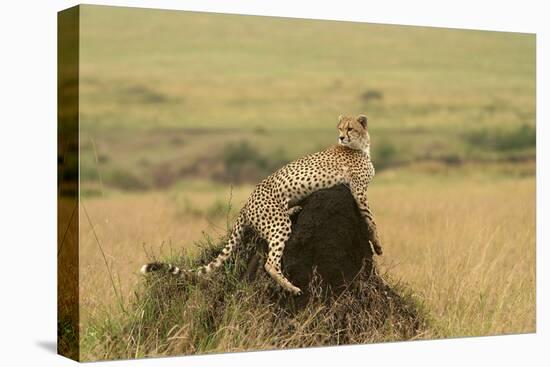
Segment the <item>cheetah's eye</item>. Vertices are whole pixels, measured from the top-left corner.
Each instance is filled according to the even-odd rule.
[[[353,128],[347,128],[348,133],[349,132],[353,130]]]

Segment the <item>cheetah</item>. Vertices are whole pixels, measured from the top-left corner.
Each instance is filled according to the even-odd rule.
[[[253,191],[240,212],[231,231],[226,245],[218,256],[210,263],[195,270],[195,275],[202,276],[221,266],[241,240],[245,226],[249,226],[268,243],[268,256],[264,266],[268,274],[285,290],[294,295],[301,295],[301,290],[290,282],[282,273],[281,260],[285,245],[291,234],[291,217],[302,209],[296,204],[302,199],[314,192],[340,184],[344,184],[348,186],[367,225],[372,248],[377,255],[382,255],[382,249],[378,235],[375,221],[367,200],[367,187],[374,177],[375,170],[370,158],[370,138],[367,127],[367,117],[363,115],[355,117],[339,116],[337,127],[339,132],[338,143],[322,151],[314,153],[287,164],[259,183]],[[152,263],[142,266],[141,273],[146,273],[164,268],[169,272],[183,277],[190,273],[169,264]]]

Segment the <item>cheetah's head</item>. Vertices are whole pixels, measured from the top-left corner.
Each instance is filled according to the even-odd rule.
[[[339,132],[339,144],[353,149],[361,150],[367,153],[370,153],[370,137],[367,128],[367,117],[363,115],[360,115],[356,117],[342,116],[342,114],[339,118],[338,128]]]

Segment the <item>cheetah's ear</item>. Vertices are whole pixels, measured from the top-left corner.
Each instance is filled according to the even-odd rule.
[[[343,118],[343,115],[339,115],[338,120],[338,122],[341,122]]]
[[[367,117],[364,115],[359,115],[356,120],[361,124],[363,128],[366,128],[367,124]]]

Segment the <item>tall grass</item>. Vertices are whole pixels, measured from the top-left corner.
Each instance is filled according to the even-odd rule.
[[[459,180],[456,184],[448,183],[460,179],[457,175],[443,176],[439,189],[431,183],[427,192],[421,180],[398,189],[388,184],[372,190],[372,204],[375,209],[385,251],[383,262],[394,275],[407,281],[429,306],[435,322],[432,326],[442,335],[447,337],[493,335],[507,333],[533,332],[535,328],[535,190],[533,178],[519,178],[513,175],[501,180],[487,179],[488,172],[479,172],[480,179],[467,182]]]
[[[151,275],[139,286],[129,312],[113,317],[101,318],[90,323],[83,336],[83,360],[97,359],[132,358],[186,354],[323,346],[414,339],[434,335],[429,333],[427,315],[420,301],[404,286],[396,283],[390,286],[377,275],[362,272],[348,288],[336,298],[327,301],[318,278],[314,278],[310,286],[311,298],[302,310],[293,306],[292,297],[281,292],[264,272],[252,282],[248,282],[243,278],[247,269],[246,259],[257,250],[253,243],[239,248],[235,257],[209,279],[196,282],[178,279],[168,275]],[[211,260],[221,246],[213,246],[211,239],[206,238],[201,244],[202,249],[199,257],[179,256],[166,260],[184,267],[191,268]]]
[[[376,215],[385,253],[378,261],[379,269],[393,289],[425,319],[415,333],[402,313],[393,314],[394,321],[365,330],[347,329],[352,334],[338,333],[343,321],[336,317],[344,307],[345,313],[364,312],[358,327],[369,322],[363,308],[370,298],[345,297],[329,306],[313,302],[303,313],[290,317],[278,307],[272,281],[261,272],[257,282],[249,283],[240,280],[240,262],[224,268],[205,284],[181,284],[171,278],[152,276],[145,281],[137,272],[141,264],[148,261],[147,254],[188,268],[212,258],[217,250],[212,239],[198,247],[192,244],[207,235],[213,238],[225,235],[227,222],[222,214],[207,220],[207,213],[181,213],[172,193],[151,193],[88,199],[86,206],[121,294],[125,295],[125,314],[117,310],[117,301],[102,257],[90,229],[83,223],[81,245],[81,293],[82,357],[87,359],[215,352],[406,339],[489,335],[535,331],[535,213],[534,178],[478,168],[473,173],[466,165],[447,172],[426,167],[389,169],[379,175],[369,191],[370,201]],[[195,208],[208,208],[216,203],[215,189],[199,185],[186,187]],[[234,207],[239,208],[251,188],[237,188],[233,191]],[[288,322],[287,329],[281,329],[278,317]],[[135,212],[134,216],[123,215],[129,211]]]

